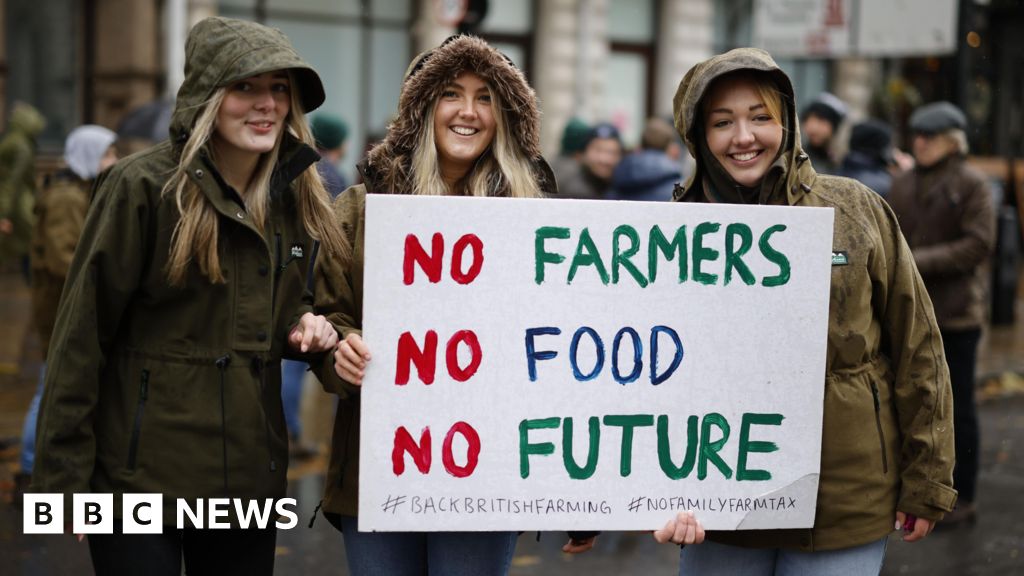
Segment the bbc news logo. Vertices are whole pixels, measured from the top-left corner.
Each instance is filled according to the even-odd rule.
[[[179,498],[175,500],[176,528],[227,529],[235,527],[265,529],[272,523],[277,529],[291,529],[297,525],[296,500],[291,498],[258,500],[231,498],[187,499]],[[114,530],[114,494],[72,494],[71,532],[77,534],[112,534]],[[163,513],[163,495],[156,493],[122,494],[121,534],[161,534],[164,528]],[[24,494],[23,519],[23,534],[60,534],[65,531],[66,521],[64,506],[64,495],[59,493]]]

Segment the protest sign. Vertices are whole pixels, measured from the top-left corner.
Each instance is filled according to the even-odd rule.
[[[831,259],[833,210],[816,208],[369,195],[366,206],[363,336],[373,355],[362,386],[359,521],[360,530],[653,529],[679,511],[693,509],[708,529],[796,528],[813,525],[818,478]]]

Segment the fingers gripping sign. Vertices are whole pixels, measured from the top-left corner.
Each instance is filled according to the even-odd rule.
[[[705,537],[705,532],[703,527],[692,511],[678,512],[675,518],[668,521],[663,528],[653,532],[654,539],[661,544],[670,542],[683,545],[692,544],[699,544],[703,542]]]
[[[369,351],[359,334],[351,333],[339,343],[334,353],[335,361],[335,370],[339,377],[357,386],[361,386],[366,366],[371,358]]]

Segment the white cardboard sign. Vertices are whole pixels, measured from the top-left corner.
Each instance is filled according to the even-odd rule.
[[[370,195],[366,202],[364,338],[373,355],[362,387],[359,528],[366,531],[654,529],[679,511],[693,509],[708,529],[798,528],[813,525],[818,478],[832,242],[833,209],[711,205]]]

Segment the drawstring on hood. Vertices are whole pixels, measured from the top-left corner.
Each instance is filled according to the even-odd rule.
[[[697,163],[696,170],[682,187],[676,187],[674,200],[725,202],[729,203],[792,204],[797,195],[809,190],[816,176],[801,147],[792,83],[767,52],[754,48],[739,48],[714,57],[698,64],[689,70],[679,85],[673,101],[675,126]],[[713,83],[724,76],[739,71],[747,71],[765,75],[781,94],[784,107],[783,130],[783,142],[778,155],[757,189],[741,186],[732,179],[707,147],[701,114],[701,104]]]

